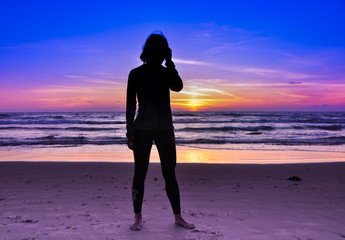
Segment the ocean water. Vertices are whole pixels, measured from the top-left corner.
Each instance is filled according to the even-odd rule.
[[[345,112],[175,112],[173,115],[177,145],[203,149],[262,150],[285,150],[345,152]],[[58,112],[50,113],[46,112],[34,113],[29,113],[0,113],[0,150],[10,151],[36,149],[54,150],[55,152],[72,150],[89,151],[113,151],[126,149],[125,112]]]

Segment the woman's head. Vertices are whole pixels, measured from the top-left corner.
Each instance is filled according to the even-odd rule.
[[[161,64],[166,57],[168,52],[169,48],[167,40],[161,32],[157,33],[154,33],[150,34],[145,43],[143,47],[143,51],[141,55],[140,54],[140,59],[145,63],[152,63]]]

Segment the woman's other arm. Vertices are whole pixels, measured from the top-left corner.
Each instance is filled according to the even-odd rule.
[[[132,136],[134,136],[134,120],[136,108],[136,94],[135,79],[134,75],[133,70],[129,73],[127,88],[126,107],[126,121],[127,137]]]

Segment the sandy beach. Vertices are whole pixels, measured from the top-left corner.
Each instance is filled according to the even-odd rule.
[[[146,182],[146,189],[143,210],[144,226],[141,232],[130,231],[129,226],[133,218],[130,192],[133,167],[132,163],[60,162],[0,162],[0,239],[167,239],[243,239],[247,240],[274,239],[345,239],[345,163],[273,164],[198,164],[180,163],[177,167],[177,175],[179,180],[183,215],[197,226],[194,230],[187,230],[174,225],[172,212],[164,190],[164,183],[158,163],[151,163]],[[287,180],[293,176],[300,177],[301,181]]]

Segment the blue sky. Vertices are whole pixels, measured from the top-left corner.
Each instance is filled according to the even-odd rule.
[[[343,46],[345,41],[344,22],[345,1],[329,1],[211,1],[176,1],[172,2],[164,1],[33,1],[8,1],[2,4],[1,12],[1,31],[4,35],[0,43],[3,46],[29,42],[34,42],[46,39],[87,35],[109,30],[120,29],[144,23],[165,23],[188,24],[213,23],[220,25],[227,25],[260,33],[265,36],[277,38],[282,40],[295,42],[311,46]]]
[[[345,89],[345,30],[345,1],[177,1],[173,2],[163,1],[99,1],[95,2],[81,1],[17,1],[4,3],[0,11],[0,31],[4,37],[0,37],[0,88],[1,99],[0,111],[71,110],[121,110],[124,106],[124,95],[128,72],[140,64],[139,57],[142,46],[147,36],[155,29],[162,30],[169,41],[178,70],[185,81],[185,90],[179,95],[173,95],[172,106],[183,109],[262,110],[345,110],[345,103],[342,93]]]

